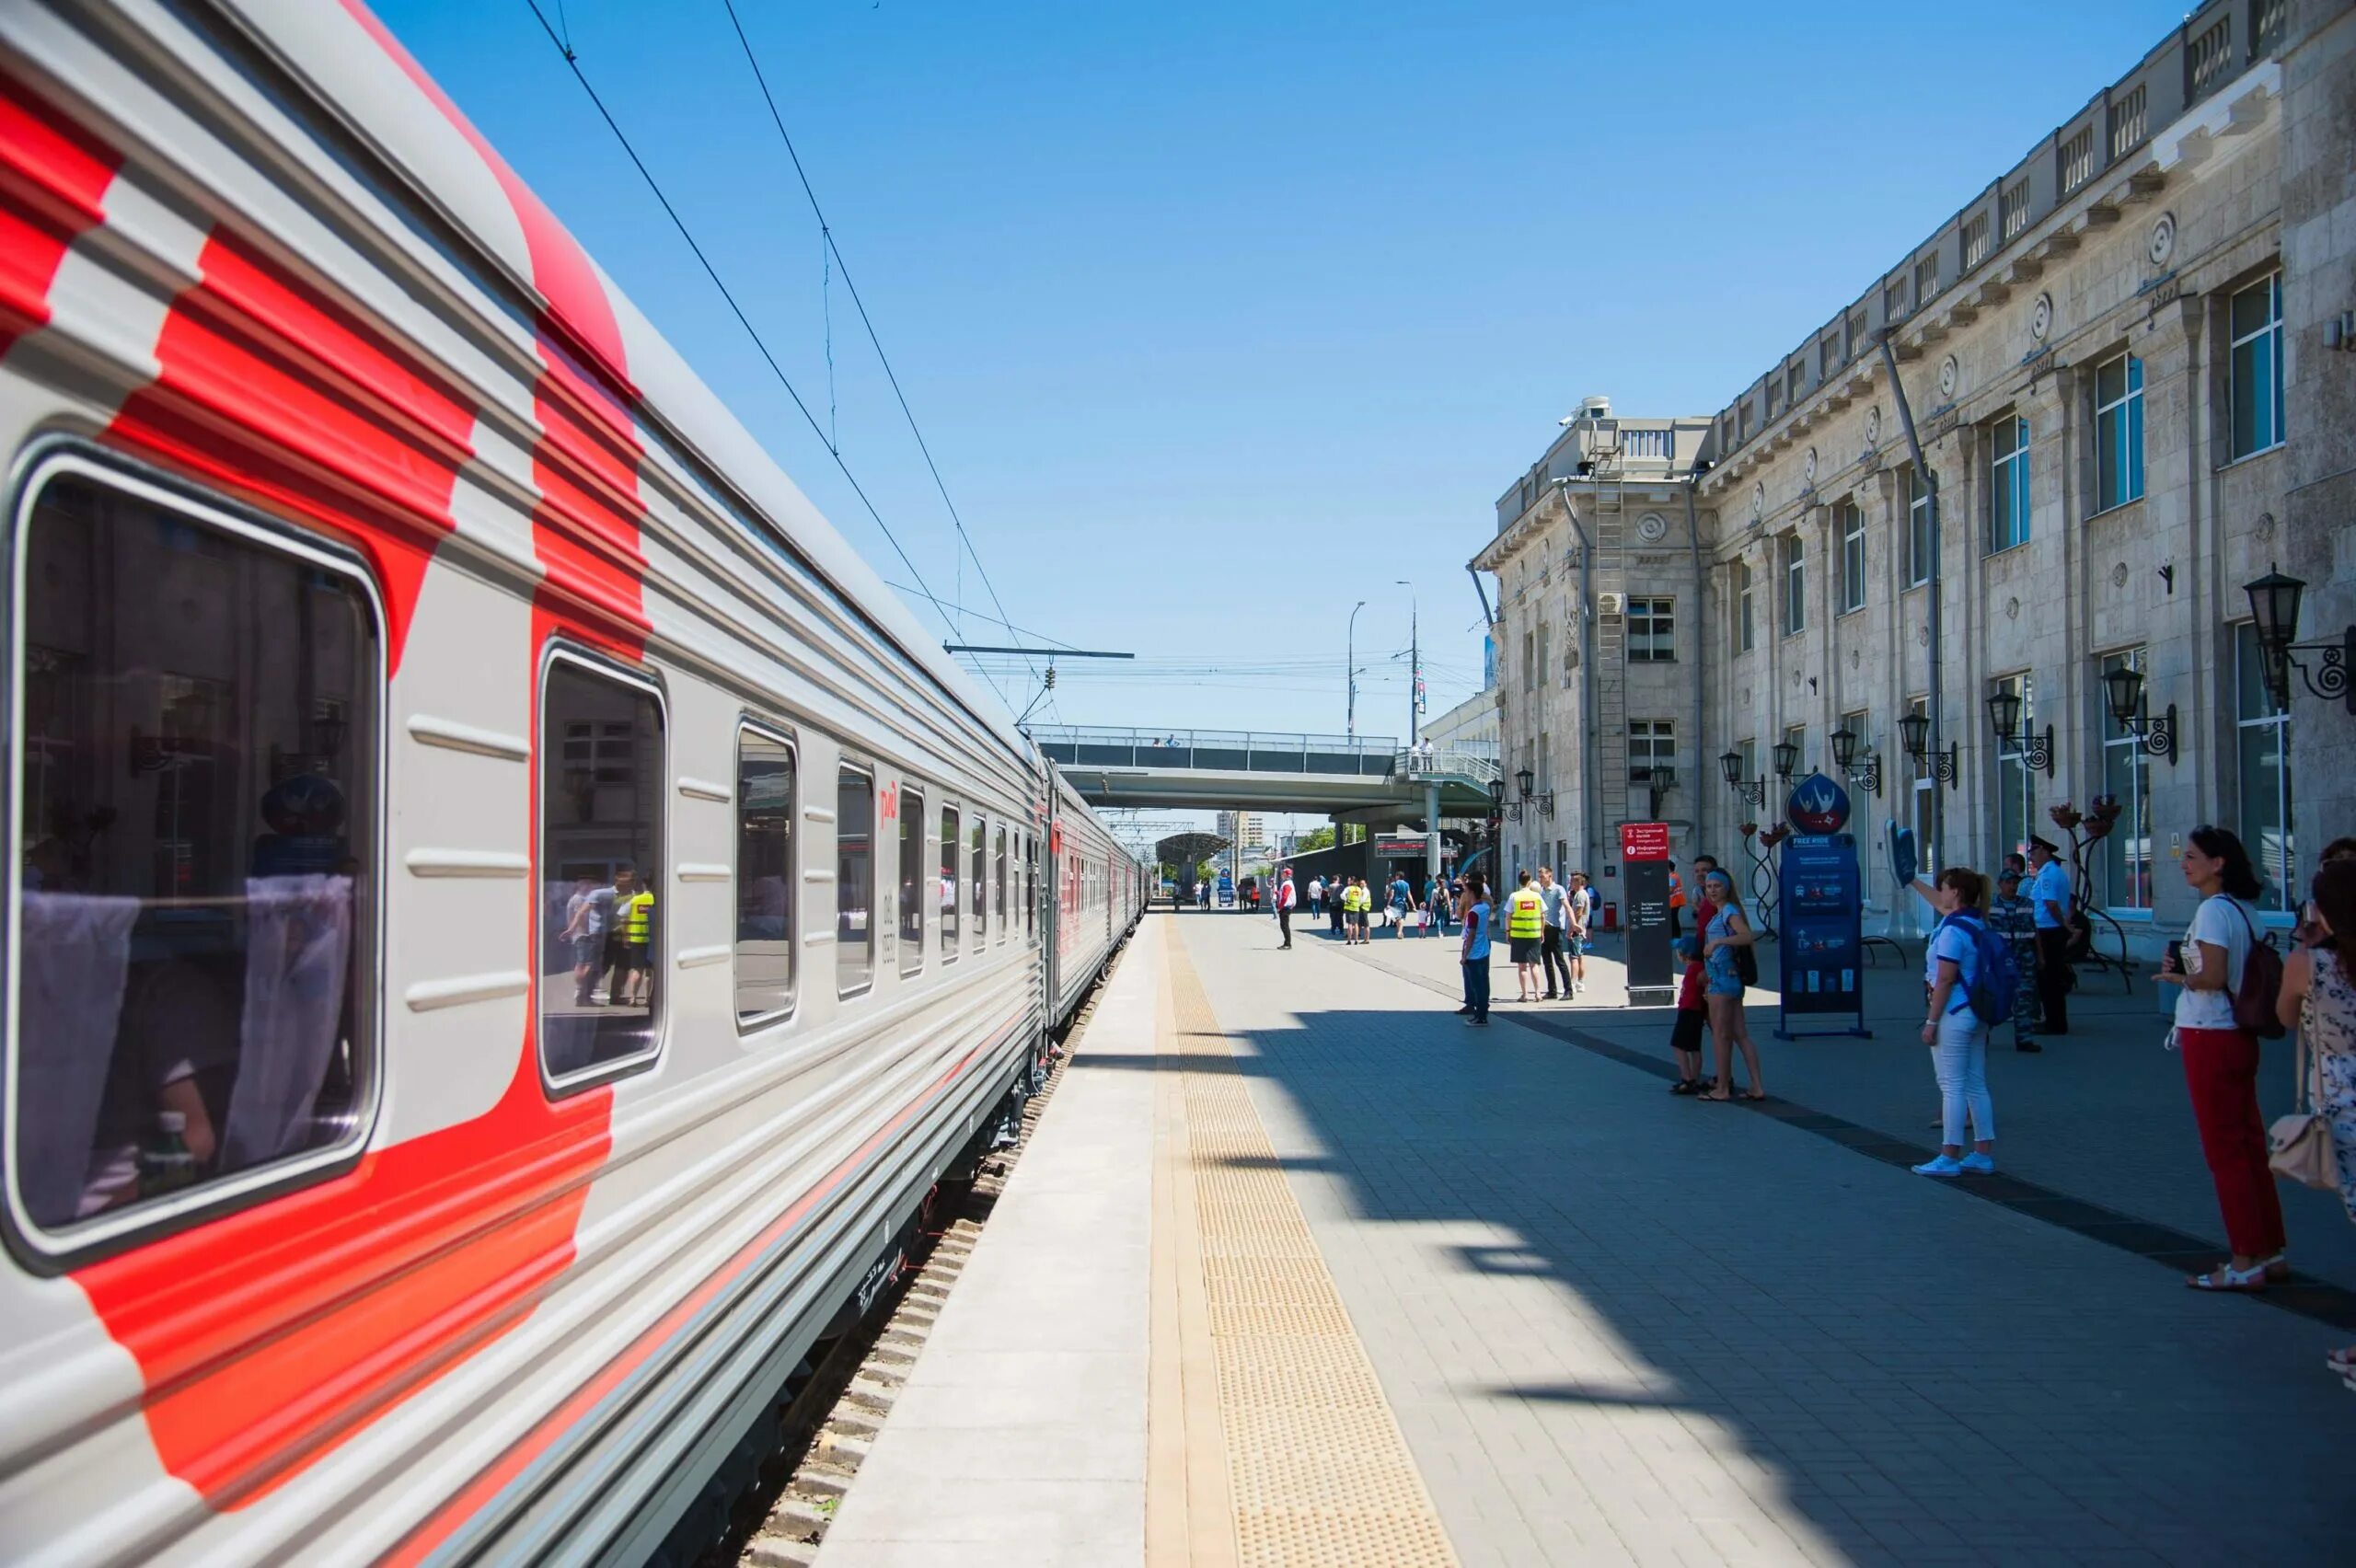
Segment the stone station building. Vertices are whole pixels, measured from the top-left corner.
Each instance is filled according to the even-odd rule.
[[[1534,798],[1507,827],[1507,859],[1614,868],[1617,822],[1655,815],[1675,824],[1680,858],[1703,849],[1738,861],[1741,821],[1777,821],[1776,745],[1837,778],[1833,732],[1855,736],[1854,775],[1878,764],[1880,794],[1853,782],[1872,903],[1890,903],[1885,824],[1911,824],[1936,859],[1990,866],[2033,832],[2057,837],[2049,808],[2115,796],[2123,815],[2093,856],[2093,898],[2147,958],[2189,913],[2175,855],[2190,827],[2215,820],[2241,832],[2285,921],[2323,841],[2356,827],[2356,710],[2288,669],[2289,708],[2278,705],[2245,585],[2277,568],[2306,582],[2301,638],[2337,642],[2356,614],[2356,9],[2321,0],[2206,5],[1711,420],[1617,420],[1591,406],[1498,503],[1498,532],[1472,564],[1496,573],[1507,769],[1531,767]],[[1918,471],[1881,347],[1886,335],[1929,471]],[[1763,809],[1728,789],[1718,759],[1730,751],[1744,779],[1766,778]],[[2016,698],[2019,719],[2000,738],[1988,698]],[[1904,744],[1908,714],[1928,732],[1920,760]]]

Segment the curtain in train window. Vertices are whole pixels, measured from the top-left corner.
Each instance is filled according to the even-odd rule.
[[[874,893],[874,787],[872,775],[864,769],[846,766],[838,770],[837,817],[837,953],[838,993],[848,996],[872,985],[874,964],[873,896]]]
[[[740,1021],[780,1013],[792,1006],[794,975],[792,831],[795,818],[795,763],[790,746],[770,735],[748,729],[740,730],[737,773],[736,924],[734,948],[736,1012]]]
[[[923,921],[926,896],[927,848],[923,836],[928,824],[923,795],[903,786],[898,804],[899,876],[898,880],[900,967],[903,975],[920,972],[924,964]]]
[[[664,920],[661,836],[664,737],[661,708],[652,689],[568,657],[559,657],[547,669],[541,700],[540,940],[538,997],[542,1061],[550,1078],[560,1080],[653,1054],[658,1038]]]
[[[13,939],[17,955],[13,1152],[17,1199],[33,1225],[55,1228],[100,1218],[356,1137],[374,1076],[371,879],[376,874],[377,698],[383,671],[375,612],[352,577],[316,557],[75,475],[43,485],[22,538],[16,696],[23,741],[14,758],[20,804],[11,848],[21,872]]]
[[[969,905],[977,949],[985,943],[987,928],[987,827],[978,814],[969,826]]]
[[[939,863],[939,923],[944,961],[952,961],[958,955],[961,909],[959,898],[958,861],[960,846],[960,813],[953,807],[943,807],[940,814]]]

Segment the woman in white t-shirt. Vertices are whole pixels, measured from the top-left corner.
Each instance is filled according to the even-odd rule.
[[[1992,1103],[1986,1084],[1987,1025],[1969,1006],[1970,988],[1979,976],[1977,929],[1987,891],[1987,880],[1974,870],[1948,866],[1929,884],[1914,883],[1942,917],[1925,947],[1926,1016],[1921,1039],[1933,1052],[1933,1064],[1942,1096],[1942,1149],[1934,1159],[1911,1168],[1916,1174],[1945,1179],[1966,1174],[1992,1174]],[[1968,1123],[1978,1136],[1969,1156],[1962,1151]]]
[[[2178,953],[2172,951],[2154,979],[2179,987],[2172,1037],[2181,1055],[2206,1161],[2212,1173],[2232,1253],[2229,1262],[2187,1279],[2193,1289],[2255,1293],[2288,1273],[2283,1222],[2256,1089],[2259,1055],[2258,1038],[2235,1022],[2233,1003],[2247,953],[2258,937],[2252,902],[2262,889],[2246,849],[2235,833],[2205,825],[2189,835],[2182,859],[2184,878],[2201,896]]]

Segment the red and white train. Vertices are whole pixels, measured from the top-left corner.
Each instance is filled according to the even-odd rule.
[[[0,6],[0,444],[7,455],[6,1060],[0,1078],[6,1253],[0,1260],[0,1559],[9,1562],[642,1561],[699,1506],[809,1352],[867,1293],[924,1197],[1025,1093],[1044,1043],[1138,919],[1145,883],[1122,851],[987,693],[964,675],[357,0],[16,0]]]

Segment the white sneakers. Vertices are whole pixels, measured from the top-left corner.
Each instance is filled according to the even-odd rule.
[[[1983,1175],[1993,1174],[1996,1167],[1992,1156],[1975,1151],[1958,1159],[1941,1153],[1931,1160],[1911,1167],[1912,1172],[1919,1175],[1945,1179],[1951,1179],[1963,1174]]]

